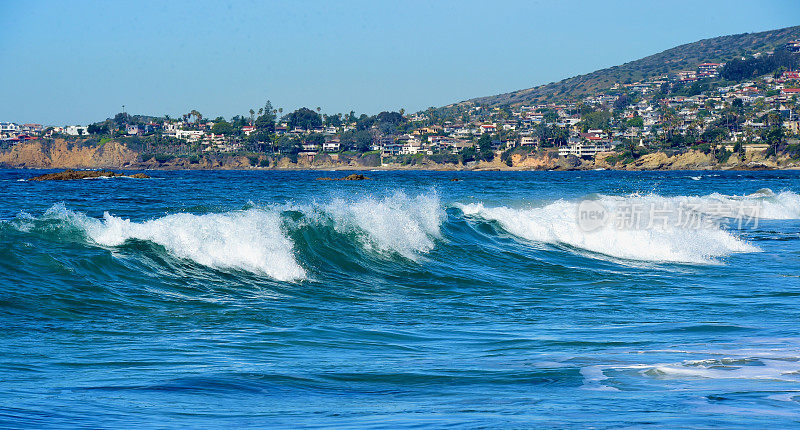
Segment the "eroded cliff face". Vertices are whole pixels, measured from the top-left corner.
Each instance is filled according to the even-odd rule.
[[[466,165],[437,163],[424,157],[415,160],[413,164],[384,163],[379,154],[317,154],[312,156],[300,154],[295,162],[287,156],[280,156],[276,159],[265,155],[204,154],[200,156],[179,157],[158,161],[155,157],[142,161],[139,153],[116,141],[109,141],[103,144],[87,145],[57,139],[52,141],[35,140],[18,144],[0,153],[0,166],[11,168],[64,168],[191,169],[334,169],[353,170],[379,168],[387,169],[474,170],[588,170],[600,168],[622,170],[679,170],[800,168],[800,163],[785,157],[766,158],[760,153],[749,154],[743,160],[733,154],[725,163],[719,163],[714,156],[697,151],[691,151],[671,156],[663,152],[654,152],[627,163],[617,161],[613,152],[599,154],[593,159],[581,159],[574,156],[560,157],[553,149],[510,154],[510,167],[498,153],[492,162],[471,162]]]
[[[40,168],[117,168],[130,167],[139,161],[139,154],[116,141],[111,141],[95,146],[84,146],[67,142],[61,139],[57,139],[49,143],[38,140],[20,143],[0,153],[0,164],[7,167]]]

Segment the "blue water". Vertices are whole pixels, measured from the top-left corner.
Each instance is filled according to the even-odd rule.
[[[316,181],[315,177],[341,175],[335,172],[151,172],[152,180],[106,179],[59,182],[24,182],[39,171],[3,170],[0,181],[0,427],[68,428],[303,427],[572,427],[739,428],[800,426],[800,172],[365,172],[373,180],[360,182]],[[620,229],[609,225],[587,232],[576,222],[579,203],[585,199],[613,209],[701,203],[710,206],[744,203],[759,209],[757,223]]]

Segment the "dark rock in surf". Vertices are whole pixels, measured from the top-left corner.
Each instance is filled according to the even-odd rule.
[[[28,180],[33,181],[62,180],[74,180],[92,178],[98,178],[102,177],[115,178],[123,177],[139,179],[147,179],[151,177],[143,173],[139,173],[132,175],[127,175],[110,171],[81,171],[70,169],[60,172],[46,174],[34,177]]]
[[[361,174],[351,174],[341,178],[337,178],[323,177],[317,178],[317,180],[338,181],[354,181],[369,180],[370,178],[365,176]]]

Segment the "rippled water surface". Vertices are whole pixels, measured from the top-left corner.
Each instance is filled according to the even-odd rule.
[[[158,427],[643,427],[787,427],[800,425],[800,178],[798,172],[364,172],[373,180],[360,182],[315,181],[334,172],[151,172],[152,180],[106,179],[59,182],[24,181],[39,172],[4,170],[0,178],[0,427]],[[677,223],[658,228],[584,230],[575,217],[585,198],[610,210],[662,207],[745,205],[758,208],[758,222],[745,225],[728,222],[696,228]]]

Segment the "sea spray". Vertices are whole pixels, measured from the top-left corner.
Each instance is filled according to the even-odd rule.
[[[364,246],[381,252],[395,252],[414,261],[420,254],[430,252],[435,246],[435,240],[441,236],[440,228],[446,217],[439,198],[435,193],[421,194],[411,198],[401,191],[383,198],[364,198],[353,200],[338,198],[320,206],[321,211],[333,220],[336,229],[341,232],[354,232],[359,235]]]

